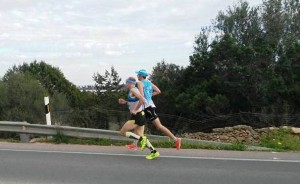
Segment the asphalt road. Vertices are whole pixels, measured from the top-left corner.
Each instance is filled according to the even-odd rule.
[[[195,184],[241,184],[261,184],[282,184],[286,183],[291,184],[299,184],[300,178],[300,153],[242,152],[219,151],[201,150],[182,150],[178,151],[171,149],[160,149],[162,157],[156,160],[148,161],[143,157],[147,152],[138,151],[134,152],[121,147],[76,146],[68,145],[23,144],[0,143],[0,184],[94,184],[116,184],[120,183],[125,184],[135,184],[139,183],[148,184]]]

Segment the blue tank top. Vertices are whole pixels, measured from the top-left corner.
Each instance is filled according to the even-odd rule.
[[[136,102],[140,100],[136,97],[132,97],[132,94],[130,90],[129,89],[127,96],[127,101],[130,102]]]
[[[152,84],[149,80],[142,80],[142,82],[144,86],[143,93],[144,91],[144,96],[145,98],[148,102],[152,100],[153,91]]]
[[[138,88],[135,87],[133,88],[132,89],[128,91],[127,100],[128,104],[127,102],[129,109],[131,113],[134,108],[135,108],[139,101],[139,98],[135,97],[132,92],[133,90],[137,93],[139,93],[139,92]],[[141,106],[138,111],[138,112],[142,111],[142,106]]]

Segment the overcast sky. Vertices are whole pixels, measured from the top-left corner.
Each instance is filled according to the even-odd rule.
[[[193,51],[193,43],[201,28],[205,26],[209,26],[220,10],[225,10],[238,1],[234,0],[62,0],[0,0],[0,78],[4,75],[7,70],[16,64],[29,63],[35,60],[42,61],[59,68],[70,81],[77,85],[94,84],[92,77],[95,72],[102,74],[113,65],[123,80],[128,76],[135,76],[135,71],[144,68],[150,72],[156,64],[164,59],[168,63],[174,63],[181,66],[188,66],[189,58]],[[260,4],[262,0],[247,0],[252,5]]]

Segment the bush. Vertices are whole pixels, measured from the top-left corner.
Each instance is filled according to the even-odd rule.
[[[274,131],[262,137],[261,142],[261,146],[262,146],[275,149],[280,151],[281,150],[290,150],[299,151],[300,149],[300,144],[299,137],[296,136],[292,134],[292,132],[288,129],[281,129]]]

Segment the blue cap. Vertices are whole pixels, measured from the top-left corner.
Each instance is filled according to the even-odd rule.
[[[141,70],[135,72],[136,74],[146,77],[149,75],[145,69],[141,69]]]

